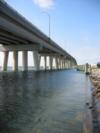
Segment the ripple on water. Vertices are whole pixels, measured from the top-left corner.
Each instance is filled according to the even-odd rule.
[[[84,88],[86,87],[85,82],[86,82],[86,78],[84,74],[74,71],[68,70],[64,70],[64,71],[42,72],[34,72],[30,71],[27,73],[22,72],[16,73],[17,74],[11,72],[9,73],[1,73],[0,76],[0,133],[79,133],[82,131],[82,127],[83,119],[82,117],[84,105]]]

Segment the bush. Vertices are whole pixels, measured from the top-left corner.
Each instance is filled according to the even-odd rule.
[[[100,68],[100,62],[98,62],[97,65],[98,68]]]

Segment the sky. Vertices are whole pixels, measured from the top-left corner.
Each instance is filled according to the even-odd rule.
[[[72,56],[76,58],[78,64],[83,64],[87,62],[92,64],[96,63],[100,61],[100,34],[100,1],[98,0],[6,0],[6,2],[10,5],[26,18],[44,33],[48,36],[49,34],[49,19],[47,15],[48,14],[43,13],[44,11],[48,13],[50,16],[50,21],[51,25],[50,27],[51,33],[50,37],[59,45],[72,55]]]

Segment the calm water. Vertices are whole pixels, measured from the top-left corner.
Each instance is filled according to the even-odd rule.
[[[16,74],[11,72],[7,73],[0,73],[0,133],[82,133],[83,123],[83,116],[86,94],[85,96],[85,91],[88,86],[88,78],[82,73],[70,70],[63,70],[63,71],[41,72],[33,72],[31,71],[27,73],[23,72],[20,72]]]

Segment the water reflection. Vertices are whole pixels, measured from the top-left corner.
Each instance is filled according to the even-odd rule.
[[[84,104],[84,94],[85,82],[86,82],[85,78],[86,78],[84,74],[74,71],[69,70],[71,71],[67,71],[45,72],[33,72],[31,71],[27,73],[23,72],[15,73],[9,72],[11,73],[1,73],[0,76],[0,133],[68,133],[81,133],[82,129],[83,119],[82,117]]]

